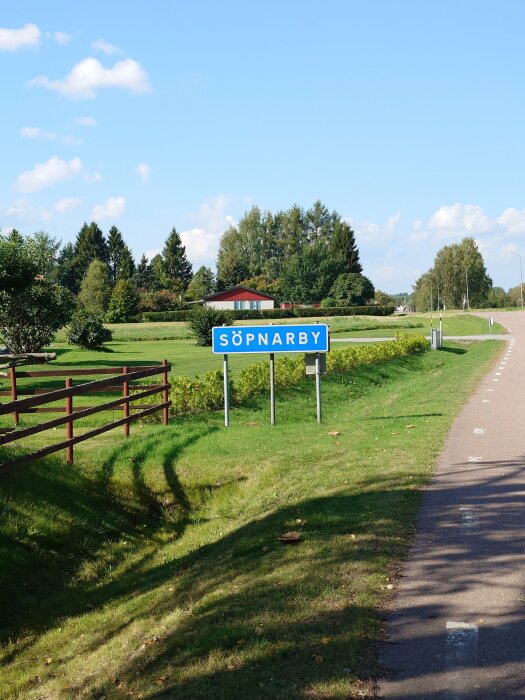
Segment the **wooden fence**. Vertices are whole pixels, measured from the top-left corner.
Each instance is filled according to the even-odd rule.
[[[129,436],[129,427],[131,422],[158,411],[162,411],[164,425],[168,424],[168,412],[170,404],[168,374],[172,369],[165,359],[161,365],[131,368],[125,367],[17,371],[13,365],[9,372],[11,387],[9,391],[1,391],[0,396],[10,396],[12,401],[0,405],[0,416],[12,414],[15,427],[19,425],[20,413],[65,413],[65,415],[28,428],[1,429],[0,434],[0,445],[8,444],[53,428],[65,425],[66,440],[57,443],[1,463],[0,467],[12,466],[41,458],[58,451],[65,450],[68,465],[72,463],[74,445],[123,425],[125,437]],[[74,436],[73,431],[74,422],[103,411],[114,410],[121,407],[124,417]],[[48,378],[65,376],[65,387],[51,390],[19,388],[17,378]],[[123,392],[119,398],[90,407],[73,407],[74,397],[100,392],[109,393],[113,391]],[[88,376],[92,375],[112,375],[107,378],[73,385],[72,376]],[[150,385],[137,385],[130,382],[156,375],[162,375],[162,383]],[[162,393],[162,402],[158,404],[134,405],[134,401]],[[63,400],[66,404],[59,406],[41,406]],[[130,410],[138,411],[131,415]]]

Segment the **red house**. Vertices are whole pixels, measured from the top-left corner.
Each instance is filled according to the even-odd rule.
[[[273,309],[275,305],[275,301],[273,297],[258,291],[239,285],[238,285],[227,290],[213,294],[204,299],[204,306],[220,309],[231,310],[258,310]]]

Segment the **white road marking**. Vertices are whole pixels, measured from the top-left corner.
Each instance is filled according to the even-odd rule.
[[[467,666],[471,667],[477,662],[479,633],[477,625],[463,622],[450,621],[446,623],[447,634],[446,641],[446,664],[448,671],[447,684],[450,692],[446,693],[447,700],[460,700],[467,694],[471,694],[472,689],[469,685],[469,680],[463,669]]]
[[[492,380],[495,382],[497,382],[500,381],[496,378]]]
[[[496,376],[501,376],[501,372],[496,372]]]
[[[477,625],[463,622],[447,621],[446,625],[447,633],[447,662],[454,661],[462,665],[467,662],[474,661],[477,657],[479,633],[479,629]]]
[[[467,461],[470,463],[474,463],[481,462],[482,460],[482,458],[477,456],[468,456]]]
[[[482,403],[491,403],[491,400],[485,399],[484,400],[483,398]]]
[[[484,435],[486,431],[486,429],[482,428],[474,428],[474,431],[473,431],[475,435]]]
[[[485,391],[489,392],[493,392],[496,390],[492,389],[488,389]]]
[[[479,519],[476,512],[472,508],[468,507],[460,507],[460,527],[463,528],[470,529],[479,526]]]

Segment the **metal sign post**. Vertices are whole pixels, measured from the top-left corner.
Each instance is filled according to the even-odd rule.
[[[228,355],[224,354],[223,368],[224,376],[224,416],[225,426],[229,428],[229,392],[228,369]]]
[[[440,314],[440,331],[441,341],[443,337],[443,331],[442,318],[442,314]]]
[[[274,353],[270,353],[270,421],[272,426],[275,425],[275,368]]]
[[[316,367],[316,399],[317,419],[317,423],[320,424],[322,420],[322,416],[321,395],[321,371],[320,356],[317,352],[315,361]]]

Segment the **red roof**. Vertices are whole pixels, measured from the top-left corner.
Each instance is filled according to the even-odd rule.
[[[240,285],[234,287],[214,294],[207,297],[204,301],[242,301],[275,300],[272,296],[263,293]]]

